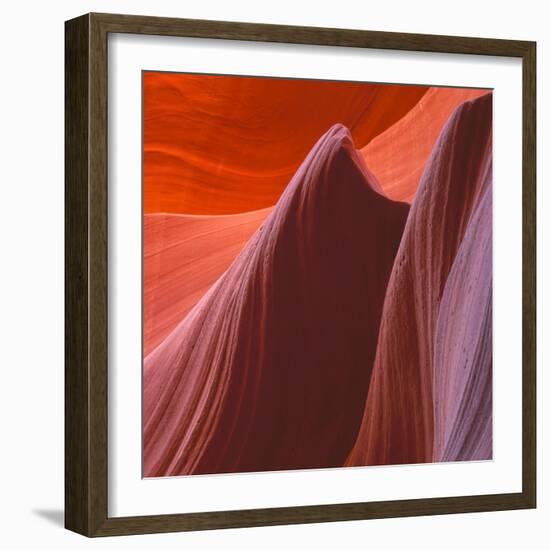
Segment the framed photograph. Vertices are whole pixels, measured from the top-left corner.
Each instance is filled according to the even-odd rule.
[[[533,42],[88,13],[66,23],[66,527],[87,537],[533,508],[536,504],[535,375],[535,250],[535,46]]]

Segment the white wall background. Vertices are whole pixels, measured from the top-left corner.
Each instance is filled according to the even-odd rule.
[[[30,548],[32,544],[55,548],[101,547],[106,548],[209,548],[218,546],[228,548],[364,547],[446,549],[480,548],[486,545],[496,548],[546,548],[550,537],[550,481],[543,464],[549,460],[549,408],[544,402],[550,395],[550,377],[542,369],[550,359],[550,342],[544,341],[550,314],[550,299],[542,284],[550,267],[550,250],[544,244],[550,236],[550,193],[542,186],[549,169],[543,152],[550,147],[549,92],[550,64],[546,53],[550,47],[545,1],[525,0],[521,2],[466,0],[446,3],[434,0],[379,2],[340,0],[336,2],[281,0],[268,3],[251,0],[203,0],[186,4],[167,0],[42,2],[23,0],[3,5],[0,56],[0,332],[1,349],[0,408],[0,541],[5,548]],[[64,20],[91,11],[381,30],[536,40],[538,44],[539,315],[539,506],[538,510],[219,531],[89,540],[62,530],[63,482],[63,78]]]

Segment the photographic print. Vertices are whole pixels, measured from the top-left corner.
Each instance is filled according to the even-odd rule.
[[[143,476],[153,477],[486,460],[492,459],[492,90],[486,89],[144,71],[142,75],[143,127]]]

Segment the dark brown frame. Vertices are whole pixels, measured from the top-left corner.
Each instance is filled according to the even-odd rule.
[[[105,14],[88,14],[65,22],[65,70],[66,86],[65,109],[65,236],[66,291],[65,369],[65,527],[87,536],[101,536],[304,523],[532,508],[536,506],[536,143],[536,46],[535,42],[272,25]],[[108,32],[355,47],[514,57],[522,58],[523,76],[523,388],[523,485],[520,493],[244,510],[132,517],[108,517],[107,423],[107,42]]]

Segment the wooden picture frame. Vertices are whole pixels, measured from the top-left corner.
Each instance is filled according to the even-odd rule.
[[[103,536],[398,517],[532,508],[536,506],[536,190],[536,44],[522,41],[272,25],[103,14],[88,14],[65,22],[65,70],[66,86],[65,109],[65,194],[65,278],[66,327],[65,363],[65,528],[87,536]],[[373,502],[129,517],[108,517],[108,509],[107,302],[107,222],[107,38],[109,33],[122,33],[300,44],[513,57],[521,59],[523,69],[523,236],[523,361],[522,370],[523,390],[522,491],[517,493]]]

